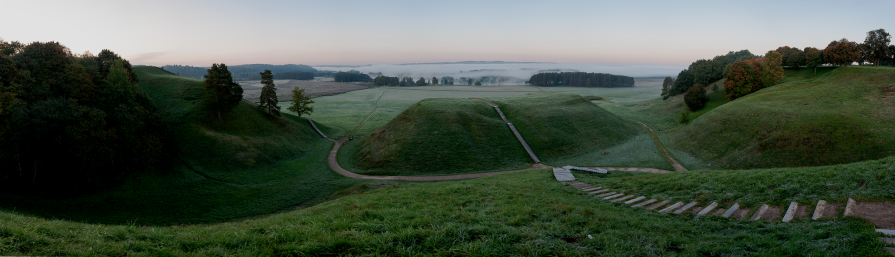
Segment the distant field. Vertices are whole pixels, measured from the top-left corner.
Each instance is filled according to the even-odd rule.
[[[305,94],[311,97],[316,97],[330,95],[334,95],[356,90],[366,89],[367,87],[349,83],[332,82],[331,79],[328,81],[324,81],[316,80],[273,80],[277,90],[277,97],[280,102],[284,102],[291,101],[291,90],[295,87],[305,89]],[[263,85],[260,80],[255,81],[238,81],[244,91],[243,98],[251,102],[255,103],[259,102],[259,99]]]
[[[635,87],[629,88],[587,88],[565,87],[539,87],[522,85],[516,86],[435,86],[413,87],[379,87],[349,92],[337,95],[314,98],[314,112],[307,116],[315,121],[331,126],[337,131],[335,136],[342,136],[357,127],[373,110],[376,106],[376,100],[381,96],[380,107],[361,129],[353,135],[360,136],[368,135],[388,122],[408,107],[426,98],[477,98],[515,96],[536,92],[557,92],[584,95],[594,95],[604,97],[607,101],[622,102],[643,101],[659,97],[661,90],[661,80],[653,79],[635,79]],[[285,109],[289,102],[284,101],[279,104]]]

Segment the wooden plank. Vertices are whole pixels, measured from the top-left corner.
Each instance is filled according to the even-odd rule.
[[[716,202],[712,202],[711,204],[697,213],[697,216],[703,216],[707,214],[712,211],[712,210],[718,206],[718,203]]]
[[[674,204],[663,209],[658,212],[660,213],[665,213],[676,209],[680,207],[685,203],[682,202],[678,202]]]
[[[786,223],[790,222],[793,218],[797,209],[798,209],[798,204],[795,202],[791,202],[782,220],[782,222]]]
[[[720,216],[727,218],[728,218],[736,212],[739,208],[740,207],[738,203],[734,203],[734,205],[732,206],[725,212]]]
[[[636,196],[634,195],[629,195],[614,199],[610,202],[619,202],[627,200],[632,198]]]
[[[630,206],[633,208],[639,208],[657,201],[657,199],[652,199]]]
[[[680,214],[695,206],[698,203],[694,201],[692,202],[691,202],[677,210],[672,213],[676,214]]]
[[[651,205],[645,208],[647,210],[653,210],[657,208],[661,207],[669,203],[671,201],[669,200],[665,200],[661,202],[653,205]]]
[[[643,196],[641,196],[627,201],[625,202],[624,203],[624,204],[628,204],[629,205],[635,202],[641,201],[642,200],[646,198]]]

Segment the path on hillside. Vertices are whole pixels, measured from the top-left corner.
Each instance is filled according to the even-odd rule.
[[[670,165],[677,171],[689,171],[669,154],[667,150],[659,139],[654,131],[650,127],[643,123],[638,121],[634,121],[640,124],[647,128],[650,135],[653,139],[657,147],[662,153],[663,156]]]
[[[380,101],[382,97],[385,93],[385,91],[383,91],[381,95],[377,98],[375,107],[367,117],[354,129],[348,132],[345,136],[347,137],[351,135],[365,125],[365,124],[372,116],[378,109],[380,106]]]

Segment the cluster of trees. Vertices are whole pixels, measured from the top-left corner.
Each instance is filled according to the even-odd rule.
[[[573,72],[561,72],[559,73],[540,73],[533,75],[529,80],[529,84],[548,87],[553,86],[589,87],[634,87],[634,81],[633,77],[599,73]]]
[[[383,76],[380,75],[373,79],[373,84],[376,86],[424,86],[428,85],[439,84],[439,81],[437,77],[432,77],[432,79],[428,81],[422,77],[415,81],[409,77],[402,77],[404,78]],[[443,77],[441,81],[444,84],[448,84],[453,85],[453,78],[451,77]],[[446,79],[450,78],[450,80]]]
[[[236,107],[242,99],[243,95],[243,89],[239,84],[234,82],[231,73],[226,65],[222,63],[220,64],[213,64],[211,68],[207,70],[205,77],[204,86],[206,94],[206,105],[216,111],[219,121],[221,118],[221,111],[229,111]]]
[[[152,166],[172,163],[176,153],[173,134],[162,118],[155,114],[156,107],[144,91],[136,85],[138,81],[130,63],[110,50],[102,50],[97,56],[88,52],[81,54],[72,54],[69,49],[57,42],[37,42],[25,44],[0,40],[0,183],[47,189],[66,190],[103,185],[116,181],[129,173],[147,169]]]
[[[248,64],[246,65],[242,65],[230,66],[229,69],[234,80],[261,80],[260,73],[265,70],[269,70],[279,78],[279,74],[289,72],[295,72],[299,71],[304,72],[308,72],[315,74],[319,71],[307,65],[301,65],[291,64],[281,65],[259,64]],[[162,67],[165,70],[182,76],[200,79],[205,77],[207,70],[211,67],[197,67],[185,65],[166,65]]]
[[[334,80],[337,82],[367,82],[372,81],[372,79],[369,75],[365,74],[356,73],[348,72],[338,72],[333,75]]]
[[[757,57],[747,50],[742,50],[737,52],[731,51],[724,55],[715,56],[712,60],[701,59],[694,62],[686,69],[681,71],[676,78],[667,77],[663,83],[662,96],[666,99],[669,97],[679,95],[687,92],[695,84],[707,85],[724,77],[729,66],[737,61],[748,60]]]
[[[281,72],[274,74],[277,79],[282,79],[303,80],[312,80],[314,77],[314,73],[310,72],[300,71],[293,71],[291,72]],[[264,79],[263,74],[261,77],[262,81]],[[271,71],[269,70],[264,70],[267,71]]]
[[[726,91],[726,96],[729,100],[733,100],[764,88],[777,84],[783,77],[783,56],[780,52],[774,51],[770,51],[762,58],[739,61],[731,65],[728,72],[724,83]]]

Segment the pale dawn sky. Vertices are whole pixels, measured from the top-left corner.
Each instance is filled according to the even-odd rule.
[[[758,55],[782,45],[824,47],[831,41],[843,38],[863,43],[867,31],[881,28],[895,32],[895,1],[870,0],[864,1],[497,1],[474,0],[434,1],[177,1],[40,1],[2,0],[3,13],[0,17],[0,37],[7,41],[59,41],[77,53],[110,49],[136,64],[156,65],[175,64],[202,66],[223,62],[232,65],[256,63],[325,65],[330,64],[383,64],[468,61],[492,61],[664,65],[687,65],[693,61],[745,48]]]

